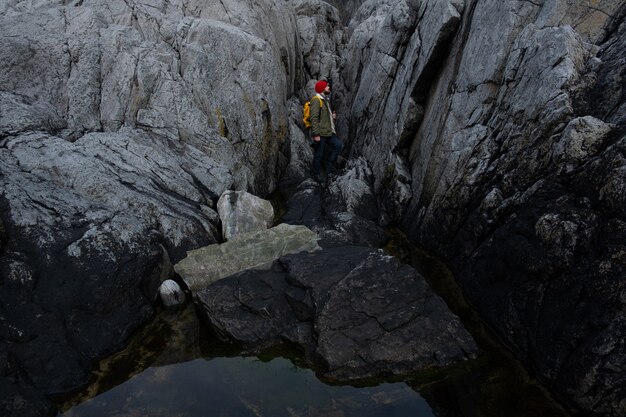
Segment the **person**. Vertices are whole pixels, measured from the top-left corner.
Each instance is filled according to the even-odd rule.
[[[319,80],[315,85],[315,90],[320,100],[314,99],[311,100],[310,116],[311,126],[310,132],[315,151],[312,166],[312,176],[314,180],[320,182],[320,171],[322,160],[326,146],[328,146],[330,151],[328,160],[326,164],[326,171],[328,175],[336,174],[336,165],[338,156],[343,147],[343,144],[336,134],[335,125],[336,113],[331,110],[330,103],[330,97],[331,89],[329,83],[324,80]]]

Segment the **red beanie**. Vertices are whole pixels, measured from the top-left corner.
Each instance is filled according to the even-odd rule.
[[[319,94],[321,94],[325,89],[328,85],[328,82],[323,80],[319,80],[315,85],[315,91]]]

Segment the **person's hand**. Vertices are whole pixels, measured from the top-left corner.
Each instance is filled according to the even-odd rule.
[[[336,112],[334,111],[333,110],[332,115],[333,120],[335,120],[337,116]]]
[[[318,142],[320,141],[320,136],[318,135],[319,136],[314,136],[313,139],[313,141]]]

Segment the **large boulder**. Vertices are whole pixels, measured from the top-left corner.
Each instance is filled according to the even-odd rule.
[[[89,147],[80,141],[72,143],[40,133],[9,140],[0,151],[0,213],[7,233],[0,264],[1,288],[0,295],[3,335],[10,356],[18,360],[13,368],[24,373],[37,388],[48,394],[71,389],[87,380],[91,360],[120,347],[124,340],[152,314],[158,285],[168,274],[169,257],[177,247],[211,241],[214,229],[208,216],[178,204],[182,199],[150,192],[150,177],[138,174],[159,160],[153,141],[146,135],[136,142],[123,135],[94,134]],[[130,149],[151,154],[156,159],[143,159],[143,165],[130,163],[132,151],[126,161],[119,155]],[[171,180],[182,193],[186,181],[179,177]],[[173,209],[154,210],[160,204],[169,203]],[[191,231],[192,239],[187,238],[185,230]],[[167,240],[162,236],[171,227]],[[199,204],[205,197],[197,193]]]
[[[434,367],[443,367],[475,356],[478,350],[471,337],[441,299],[432,292],[424,280],[415,270],[378,250],[345,245],[312,253],[303,253],[285,256],[276,261],[269,270],[248,270],[216,282],[196,294],[196,303],[202,315],[217,333],[227,340],[238,342],[248,351],[257,351],[286,342],[303,347],[309,362],[321,366],[325,377],[345,381],[405,374]]]
[[[302,251],[313,251],[319,249],[317,234],[313,232],[304,226],[294,226],[282,224],[273,228],[247,234],[231,241],[221,244],[211,245],[188,252],[186,257],[174,266],[175,271],[179,274],[190,290],[195,291],[201,289],[218,280],[240,271],[261,266],[270,263],[281,256]]]

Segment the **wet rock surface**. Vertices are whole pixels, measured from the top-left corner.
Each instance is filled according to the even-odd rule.
[[[330,247],[318,252],[287,255],[276,261],[270,270],[261,271],[249,270],[215,282],[196,294],[196,303],[202,315],[218,335],[225,339],[239,343],[248,351],[257,351],[286,342],[303,348],[310,363],[321,366],[326,377],[344,381],[404,374],[433,367],[443,367],[475,356],[478,350],[471,337],[441,299],[431,291],[423,278],[414,270],[380,251],[357,246]]]

